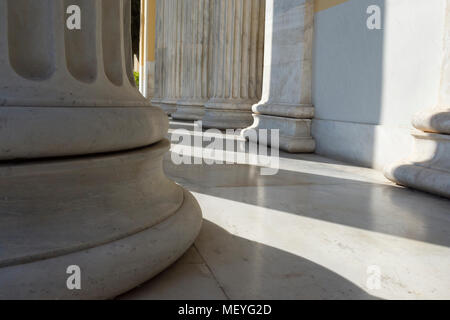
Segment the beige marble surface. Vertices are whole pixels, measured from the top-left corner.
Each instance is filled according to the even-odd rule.
[[[193,246],[177,263],[162,273],[151,281],[120,297],[118,299],[129,300],[146,300],[153,299],[157,300],[174,299],[197,300],[222,300],[228,298],[216,280],[195,246]]]
[[[260,299],[450,299],[450,202],[446,199],[396,186],[385,179],[382,172],[350,165],[315,155],[292,155],[280,153],[280,171],[275,176],[261,176],[257,167],[245,164],[227,165],[175,165],[166,156],[165,169],[169,176],[193,192],[200,204],[204,215],[203,227],[192,251],[175,265],[147,284],[121,297],[125,299],[169,299],[202,298]],[[374,290],[367,288],[367,267],[377,265],[381,272],[381,288]],[[172,123],[172,127],[190,128],[190,124]]]

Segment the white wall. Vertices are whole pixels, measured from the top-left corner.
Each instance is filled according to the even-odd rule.
[[[313,135],[317,142],[317,153],[362,165],[381,169],[385,164],[407,157],[412,148],[410,133],[412,128],[411,120],[415,112],[436,105],[440,78],[440,70],[443,51],[443,40],[445,0],[352,0],[317,13],[315,17],[315,33],[313,83],[313,102],[316,108],[316,115],[313,125]],[[366,27],[367,7],[374,4],[382,8],[382,30],[370,30]]]

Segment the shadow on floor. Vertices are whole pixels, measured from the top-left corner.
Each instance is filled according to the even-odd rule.
[[[172,266],[153,279],[134,290],[118,298],[121,299],[170,299],[174,300],[189,299],[276,299],[306,299],[310,300],[323,299],[377,299],[360,288],[337,274],[321,266],[306,259],[272,247],[235,236],[215,224],[205,220],[199,236],[194,246],[205,260],[193,261],[192,257],[183,257]]]
[[[225,165],[174,165],[169,158],[165,160],[165,170],[171,178],[192,191],[216,197],[311,218],[404,238],[450,247],[450,238],[448,232],[450,224],[450,202],[446,199],[415,191],[394,186],[326,176],[326,168],[323,175],[281,170],[274,176],[261,176],[259,167],[243,164]]]
[[[208,221],[204,221],[204,225],[197,241],[196,246],[229,297],[233,299],[375,299],[352,283],[330,270],[299,256],[259,243],[248,240],[231,234],[222,228]]]

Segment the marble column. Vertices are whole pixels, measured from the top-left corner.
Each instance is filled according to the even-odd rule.
[[[176,112],[178,100],[181,98],[181,83],[182,49],[183,15],[182,9],[184,0],[158,0],[159,9],[158,14],[161,14],[162,26],[159,26],[157,38],[162,37],[158,42],[158,48],[161,52],[160,61],[161,65],[156,68],[159,73],[156,79],[160,84],[156,86],[162,86],[161,98],[157,97],[154,103],[161,107],[169,116]],[[159,48],[161,45],[162,49]]]
[[[137,90],[132,73],[130,15],[130,0],[0,0],[0,284],[0,299],[95,299],[112,298],[146,281],[167,267],[185,252],[198,234],[201,223],[201,212],[194,198],[179,186],[165,177],[162,164],[163,155],[169,150],[169,142],[165,139],[168,129],[168,119],[161,109],[152,106]],[[81,30],[70,30],[66,27],[67,9],[71,4],[81,7]],[[79,270],[81,290],[69,290],[71,270]]]
[[[279,147],[283,150],[290,152],[315,152],[315,142],[311,135],[311,124],[314,113],[311,88],[312,80],[312,59],[314,4],[314,0],[266,0],[265,54],[264,61],[264,71],[262,101],[252,107],[254,122],[252,126],[243,131],[243,135],[251,139],[257,139],[258,135],[247,134],[249,130],[279,130]],[[270,131],[268,131],[269,138],[259,143],[271,144]]]
[[[156,21],[156,0],[141,0],[141,18],[140,39],[139,52],[140,50],[139,72],[140,76],[139,83],[139,89],[143,96],[150,100],[154,96],[155,90],[154,86],[155,82],[155,38],[156,34],[155,29]]]
[[[261,99],[264,43],[265,0],[212,0],[212,39],[211,44],[212,48],[211,97],[206,106],[205,114],[203,118],[203,126],[223,129],[244,128],[252,124],[251,106]]]
[[[440,86],[438,94],[438,102],[436,106],[425,110],[419,113],[414,117],[413,122],[414,129],[413,133],[414,143],[414,149],[409,158],[399,163],[395,163],[386,167],[385,172],[386,177],[395,182],[401,185],[428,192],[450,198],[450,0],[446,0],[446,4],[444,34],[444,39]]]
[[[209,43],[209,36],[210,0],[182,0],[183,23],[182,32],[182,43],[181,90],[181,98],[177,104],[177,111],[171,115],[174,119],[185,120],[201,120],[204,114],[204,106],[208,99],[208,93],[209,83],[208,79]]]
[[[164,26],[165,8],[165,1],[161,0],[156,0],[156,11],[155,40],[155,62],[154,85],[154,92],[151,101],[152,105],[161,107],[161,102],[164,97],[164,83],[165,75],[163,71],[164,69],[165,42],[165,30]]]

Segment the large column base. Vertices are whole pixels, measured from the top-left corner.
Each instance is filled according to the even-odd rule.
[[[175,113],[172,114],[172,118],[178,120],[183,120],[194,121],[201,120],[205,114],[205,110],[204,106],[206,102],[207,101],[199,102],[192,102],[186,101],[188,102],[178,102],[177,108]]]
[[[392,181],[404,186],[450,198],[450,136],[440,134],[424,133],[417,131],[413,134],[415,141],[414,152],[409,159],[399,163],[392,164],[385,168],[385,176]]]
[[[6,160],[39,158],[62,157],[113,152],[132,149],[155,143],[165,138],[165,133],[168,129],[168,120],[160,109],[153,107],[81,107],[77,108],[65,107],[25,107],[3,106],[0,110],[0,160]]]
[[[78,158],[17,163],[3,163],[0,167],[0,247],[0,299],[105,299],[114,297],[129,290],[153,277],[180,257],[191,245],[199,232],[201,224],[201,211],[195,199],[187,192],[164,176],[162,165],[162,157],[169,147],[169,143],[164,141],[155,145],[134,151]],[[66,273],[68,266],[77,265],[81,268],[81,290],[69,290],[65,284],[70,275]]]
[[[315,141],[311,136],[311,125],[312,121],[309,119],[301,119],[289,118],[265,115],[257,114],[253,115],[254,120],[253,125],[246,129],[241,134],[251,141],[257,143],[264,143],[258,139],[260,137],[259,130],[263,129],[267,131],[267,145],[271,146],[271,136],[270,134],[271,130],[279,129],[279,145],[280,149],[291,153],[311,153],[315,151]],[[251,130],[256,130],[256,137],[250,133]]]

